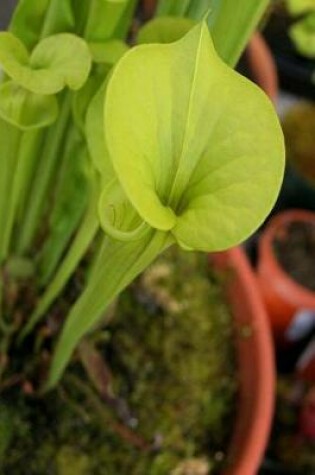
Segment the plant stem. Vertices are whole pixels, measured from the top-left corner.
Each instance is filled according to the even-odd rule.
[[[51,279],[71,242],[76,231],[79,227],[90,201],[91,185],[90,159],[84,140],[75,127],[71,127],[67,136],[67,141],[63,150],[60,169],[56,182],[53,201],[53,206],[48,221],[48,233],[44,243],[37,257],[38,270],[39,276],[38,282],[41,287],[46,286]]]
[[[101,42],[121,35],[123,28],[124,18],[127,17],[128,21],[132,15],[135,2],[134,0],[126,0],[119,2],[114,2],[106,0],[91,0],[91,4],[88,18],[85,29],[84,36],[88,41],[92,41]],[[99,21],[100,18],[104,18],[104,23]],[[127,21],[128,26],[131,22]]]
[[[64,137],[67,133],[68,126],[71,109],[71,98],[70,93],[65,92],[59,117],[56,123],[47,131],[44,144],[41,158],[35,178],[33,186],[34,192],[30,193],[26,214],[21,227],[21,233],[18,238],[17,247],[18,254],[23,254],[29,252],[39,224],[42,217],[43,210],[48,203],[49,195],[49,190],[59,159]]]
[[[34,312],[20,334],[19,341],[22,341],[38,322],[50,306],[60,293],[72,275],[94,237],[99,226],[97,214],[97,203],[99,194],[97,182],[94,182],[89,206],[70,248],[63,260],[55,276],[51,282],[46,288],[45,292],[39,301]]]
[[[239,0],[236,2],[233,0],[222,0],[215,3],[216,9],[213,16],[209,15],[209,25],[210,29],[216,49],[223,60],[232,67],[236,65],[238,60],[246,46],[250,38],[267,8],[271,0],[256,0],[254,3],[247,0]]]
[[[17,213],[21,204],[25,198],[26,191],[29,186],[29,181],[31,180],[34,163],[40,144],[40,139],[42,135],[42,132],[37,131],[22,134],[19,142],[20,146],[17,152],[16,164],[13,181],[11,188],[10,200],[8,204],[6,215],[6,223],[3,247],[3,259],[7,258],[11,244],[11,237]]]
[[[167,233],[150,230],[145,236],[137,241],[121,242],[111,240],[107,238],[104,250],[101,254],[96,268],[93,273],[84,292],[74,305],[66,319],[62,332],[56,347],[47,388],[52,388],[58,381],[64,369],[68,362],[75,347],[86,333],[92,330],[95,325],[99,322],[107,307],[122,290],[153,261],[162,250],[169,246],[171,242],[170,237]]]
[[[2,121],[0,123],[1,131],[0,129],[1,140],[0,151],[1,155],[0,168],[0,264],[2,263],[7,253],[9,228],[10,229],[11,225],[10,221],[11,219],[9,212],[9,221],[8,218],[8,209],[10,208],[13,184],[15,179],[16,166],[19,147],[22,134],[20,130]]]
[[[23,134],[22,143],[21,141],[20,153],[22,158],[18,160],[22,162],[21,171],[21,179],[17,207],[18,205],[16,221],[21,221],[24,215],[26,202],[29,195],[40,151],[42,147],[46,130],[47,129],[40,129]]]
[[[40,38],[41,39],[56,33],[66,31],[74,31],[75,27],[75,21],[72,9],[71,1],[67,0],[51,0],[43,25]]]

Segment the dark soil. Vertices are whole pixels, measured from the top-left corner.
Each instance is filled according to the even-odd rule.
[[[314,475],[315,471],[315,440],[308,437],[303,431],[301,425],[301,419],[303,408],[306,404],[311,392],[315,390],[315,386],[308,383],[299,382],[294,375],[286,375],[278,378],[277,389],[276,409],[272,432],[266,456],[265,469],[261,471],[261,475]]]
[[[315,225],[311,223],[299,222],[292,222],[285,230],[278,234],[274,242],[275,251],[280,264],[287,273],[299,284],[314,292],[315,290]]]

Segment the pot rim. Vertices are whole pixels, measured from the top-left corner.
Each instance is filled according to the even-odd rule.
[[[290,210],[281,212],[272,218],[263,232],[259,242],[259,259],[258,272],[260,272],[264,266],[268,265],[272,273],[278,281],[283,282],[283,286],[288,300],[293,296],[295,301],[301,301],[303,307],[309,306],[315,308],[315,292],[308,289],[294,280],[279,263],[273,248],[273,242],[279,230],[287,226],[293,222],[300,222],[313,223],[315,226],[315,213],[308,210],[292,209]]]
[[[232,279],[227,279],[226,292],[230,302],[235,324],[235,343],[239,376],[238,409],[232,437],[228,453],[228,463],[223,475],[252,475],[258,472],[267,444],[270,432],[274,410],[275,381],[276,377],[274,357],[274,349],[269,322],[256,281],[255,275],[241,246],[230,250],[212,255],[211,259],[216,270],[225,272],[228,277],[232,273]]]

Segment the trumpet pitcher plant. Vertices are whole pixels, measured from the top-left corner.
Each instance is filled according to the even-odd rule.
[[[4,348],[9,352],[30,341],[84,258],[86,262],[84,287],[64,316],[53,348],[46,390],[58,382],[78,343],[101,322],[109,306],[122,290],[164,250],[175,243],[185,251],[220,251],[239,244],[258,228],[272,208],[280,188],[284,165],[284,150],[282,134],[273,105],[260,89],[232,69],[268,3],[268,1],[241,0],[237,5],[232,0],[182,1],[158,1],[155,17],[140,28],[131,28],[136,2],[132,0],[20,0],[8,32],[0,32],[0,64],[4,74],[0,87],[0,212],[1,314]],[[13,319],[7,280],[17,283],[29,279],[36,297],[17,324]]]

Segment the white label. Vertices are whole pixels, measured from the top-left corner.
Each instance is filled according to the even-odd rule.
[[[315,310],[307,309],[301,309],[296,312],[287,330],[285,335],[288,340],[293,342],[301,339],[307,336],[315,327]]]

